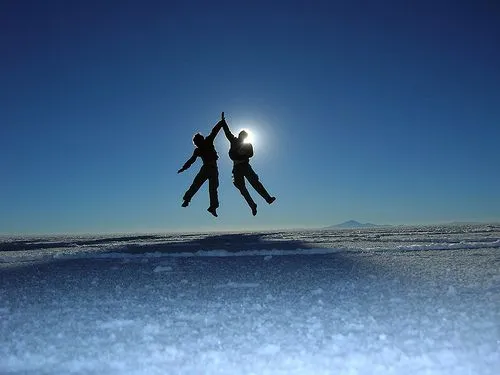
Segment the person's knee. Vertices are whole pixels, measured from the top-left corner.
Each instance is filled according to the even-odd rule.
[[[234,182],[233,180],[233,185],[238,189],[240,190],[244,188],[245,186],[244,181],[235,180]]]
[[[259,176],[257,174],[253,173],[250,173],[246,175],[247,180],[250,182],[255,183],[259,181]]]

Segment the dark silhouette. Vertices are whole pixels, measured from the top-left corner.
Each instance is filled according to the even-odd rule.
[[[201,169],[195,177],[192,184],[183,196],[183,200],[182,207],[187,207],[193,197],[206,180],[208,179],[209,183],[209,189],[210,205],[207,211],[211,213],[213,216],[217,217],[216,209],[219,207],[218,194],[217,190],[219,185],[217,161],[218,156],[213,143],[216,136],[225,122],[224,118],[224,114],[222,111],[222,119],[215,125],[210,134],[206,137],[199,133],[195,134],[193,138],[193,142],[195,149],[192,155],[177,173],[180,173],[187,169],[196,161],[197,157],[201,158],[203,162]]]
[[[241,130],[237,138],[232,134],[225,120],[222,124],[224,132],[230,143],[229,157],[233,160],[233,183],[243,196],[251,209],[253,215],[257,215],[257,205],[249,194],[245,184],[245,177],[252,186],[266,201],[269,204],[273,203],[276,198],[270,195],[259,180],[258,176],[253,170],[249,163],[249,159],[253,156],[253,147],[251,143],[244,143],[248,135],[246,131]]]

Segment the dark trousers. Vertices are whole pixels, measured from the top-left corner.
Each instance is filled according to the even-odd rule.
[[[195,177],[191,185],[184,195],[183,200],[187,201],[189,202],[204,183],[208,178],[209,184],[210,207],[215,208],[219,208],[218,194],[217,190],[219,185],[218,170],[217,165],[203,165],[198,173]]]
[[[268,202],[271,198],[271,197],[260,181],[258,176],[253,170],[249,163],[242,163],[240,164],[235,164],[233,167],[233,183],[243,196],[250,207],[256,206],[256,204],[250,195],[246,187],[245,182],[245,177],[255,190]]]

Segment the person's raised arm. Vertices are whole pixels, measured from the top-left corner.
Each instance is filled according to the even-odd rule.
[[[214,127],[211,132],[206,138],[207,141],[212,142],[213,142],[216,136],[222,127],[225,122],[224,116],[224,112],[222,112],[221,119]]]
[[[197,150],[195,149],[192,156],[188,159],[181,169],[178,170],[177,173],[180,173],[187,169],[195,162],[198,155],[197,152]]]
[[[236,138],[231,132],[225,120],[223,120],[222,128],[223,128],[226,138],[231,142],[235,140]]]

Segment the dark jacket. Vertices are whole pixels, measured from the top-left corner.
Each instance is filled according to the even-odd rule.
[[[192,155],[186,162],[183,166],[180,171],[187,170],[196,160],[199,156],[202,160],[204,165],[216,165],[216,161],[218,160],[218,155],[215,149],[214,142],[216,136],[220,130],[222,126],[222,121],[219,121],[214,127],[211,132],[208,136],[204,138],[203,143],[195,148]]]
[[[234,136],[229,129],[229,128],[225,122],[223,124],[223,129],[226,136],[230,143],[229,157],[235,162],[240,162],[238,163],[246,162],[248,163],[250,158],[253,156],[253,147],[251,143],[245,143],[237,137]]]

